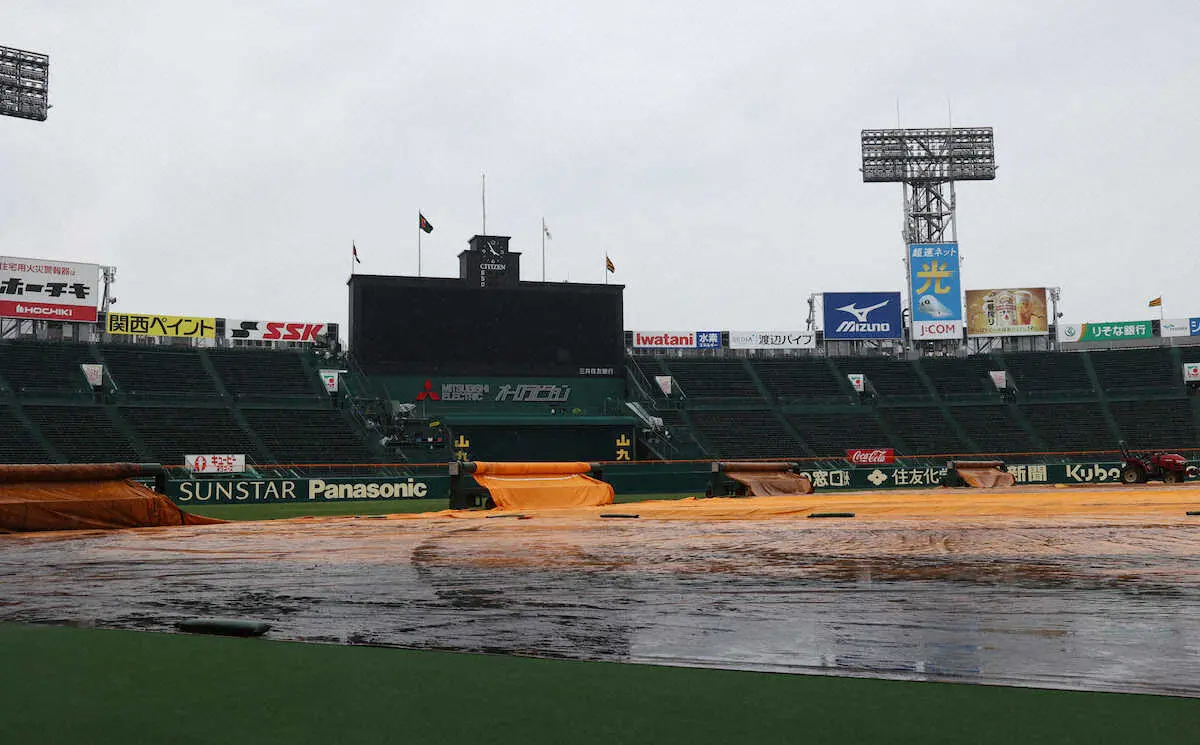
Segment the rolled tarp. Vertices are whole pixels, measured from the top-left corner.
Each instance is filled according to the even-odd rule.
[[[186,514],[164,496],[130,479],[157,475],[162,470],[159,466],[142,464],[82,464],[38,466],[14,465],[0,466],[0,532],[44,531],[210,524],[224,521]]]
[[[1009,487],[1015,485],[1015,477],[1005,470],[1005,462],[997,460],[988,460],[984,461],[951,461],[948,465],[949,469],[956,473],[961,484],[973,488],[996,488]]]
[[[811,494],[814,490],[810,479],[793,471],[794,464],[781,462],[718,462],[718,468],[727,477],[747,487],[746,496],[778,496]]]
[[[517,463],[482,462],[476,461],[464,465],[463,470],[472,474],[476,481],[489,492],[496,507],[502,510],[556,509],[601,506],[614,503],[614,491],[610,485],[588,475],[591,471],[591,464],[580,462]]]

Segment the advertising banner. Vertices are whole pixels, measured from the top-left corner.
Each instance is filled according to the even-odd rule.
[[[967,336],[972,337],[1048,335],[1047,293],[1045,288],[1003,288],[1005,289],[966,290],[967,322]]]
[[[237,319],[226,319],[224,337],[234,340],[251,341],[287,341],[301,343],[315,343],[326,331],[328,324],[322,323],[242,320]]]
[[[418,478],[377,478],[367,477],[271,479],[226,479],[167,481],[166,495],[180,505],[211,504],[363,500],[429,498],[446,498],[449,493],[449,478],[444,475]]]
[[[1008,386],[1007,372],[1003,370],[992,370],[988,372],[994,385],[997,390],[1005,390]]]
[[[100,269],[99,265],[14,257],[0,256],[0,317],[77,322],[95,322],[97,318],[97,304],[100,297]]]
[[[126,335],[138,335],[189,338],[215,338],[216,318],[183,317],[147,314],[108,312],[105,321],[105,332],[109,334]]]
[[[1058,324],[1058,341],[1063,342],[1086,342],[1153,339],[1152,321],[1127,321],[1125,322],[1108,322],[1073,324]]]
[[[734,349],[808,349],[815,348],[815,334],[803,331],[793,330],[789,331],[729,331],[729,348]]]
[[[339,392],[340,370],[327,369],[323,369],[318,371],[327,393],[333,394]]]
[[[910,289],[912,306],[912,335],[914,340],[961,339],[963,327],[963,314],[958,243],[937,243],[933,244],[913,244],[909,245]]]
[[[872,465],[893,464],[895,461],[895,452],[893,448],[878,448],[874,449],[848,449],[845,451],[847,461],[855,465]]]
[[[838,292],[823,294],[824,338],[828,340],[867,339],[902,339],[902,308],[900,292]]]
[[[865,390],[865,376],[862,374],[847,374],[847,377],[855,391],[862,394]]]
[[[675,349],[719,349],[721,345],[721,335],[719,331],[635,331],[633,333],[633,347],[638,348]]]
[[[1200,363],[1185,363],[1183,366],[1183,378],[1185,382],[1195,382],[1200,381]]]
[[[1192,335],[1191,326],[1191,319],[1182,318],[1180,319],[1162,319],[1160,326],[1160,335],[1163,337],[1186,337]]]
[[[194,454],[185,456],[185,468],[193,473],[241,473],[245,471],[245,454]]]

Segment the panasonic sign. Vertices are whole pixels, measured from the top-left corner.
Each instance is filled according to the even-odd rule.
[[[828,340],[867,339],[902,339],[901,297],[899,292],[853,292],[849,293],[823,293],[824,338]]]

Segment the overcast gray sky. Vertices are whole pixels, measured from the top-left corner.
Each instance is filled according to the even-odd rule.
[[[900,187],[861,183],[859,130],[895,126],[898,98],[903,126],[945,126],[949,98],[956,124],[995,127],[998,178],[959,185],[959,230],[965,287],[1061,285],[1066,321],[1149,319],[1148,298],[1163,294],[1167,316],[1200,315],[1200,149],[1200,3],[1188,0],[1134,3],[1098,2],[601,2],[109,2],[8,0],[0,14],[0,44],[51,54],[51,114],[46,123],[0,118],[0,254],[98,262],[118,266],[118,310],[281,320],[345,320],[351,240],[358,242],[362,272],[416,274],[417,209],[436,226],[423,242],[424,274],[456,276],[457,254],[480,228],[480,173],[487,172],[488,232],[509,235],[523,257],[523,279],[539,279],[540,219],[548,222],[550,279],[600,282],[606,251],[625,285],[626,328],[788,328],[802,325],[810,292],[903,289]]]

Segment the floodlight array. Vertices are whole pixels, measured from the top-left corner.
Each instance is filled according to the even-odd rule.
[[[47,119],[49,63],[46,55],[0,46],[0,115],[43,121]]]
[[[994,179],[996,170],[993,132],[991,127],[966,128],[862,130],[862,173],[864,182],[934,182]]]

